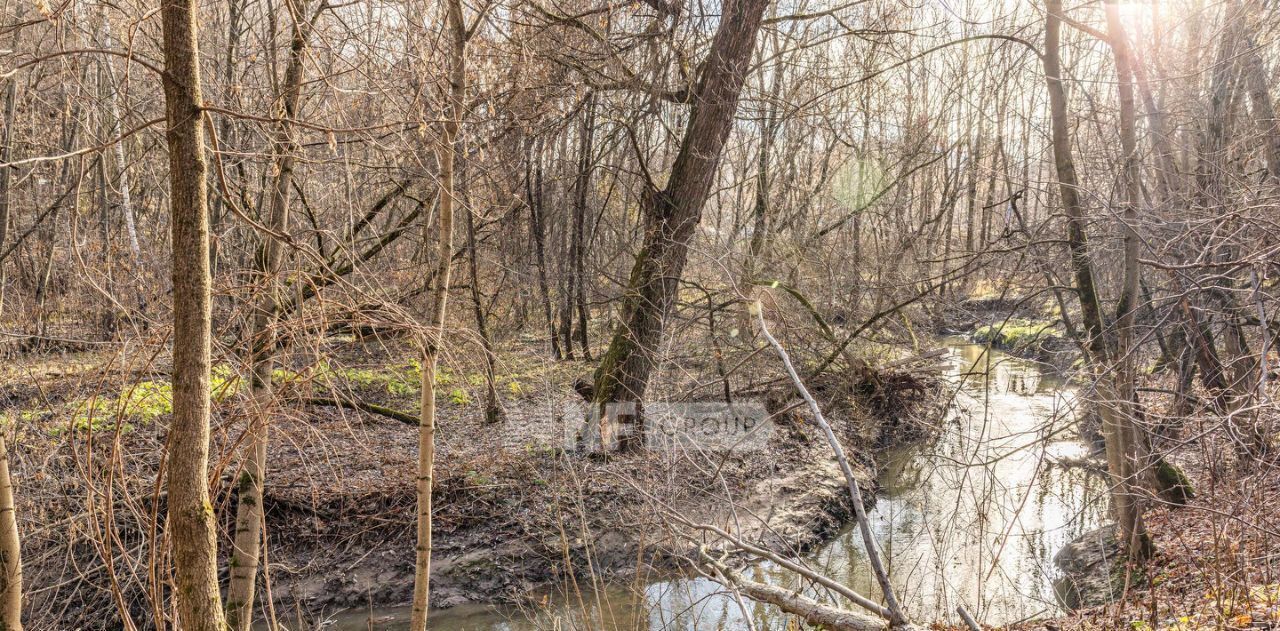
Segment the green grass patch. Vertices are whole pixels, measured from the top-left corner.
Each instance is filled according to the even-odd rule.
[[[972,334],[974,342],[1004,349],[1018,349],[1025,348],[1041,343],[1049,338],[1058,338],[1062,335],[1055,330],[1056,321],[1036,321],[1014,318],[1004,322],[980,327]]]

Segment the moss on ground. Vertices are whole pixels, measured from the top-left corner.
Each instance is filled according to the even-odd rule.
[[[1012,318],[1002,322],[980,327],[973,332],[973,341],[982,344],[989,344],[994,347],[1009,350],[1027,349],[1042,344],[1050,339],[1061,339],[1061,334],[1055,329],[1056,321],[1040,321],[1016,318]]]

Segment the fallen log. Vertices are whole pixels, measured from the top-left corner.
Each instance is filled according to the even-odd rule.
[[[357,400],[320,398],[309,398],[304,401],[309,405],[337,407],[367,412],[393,419],[405,424],[415,426],[419,426],[419,416],[372,403]]]

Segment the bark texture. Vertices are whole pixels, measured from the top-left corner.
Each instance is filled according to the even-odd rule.
[[[726,6],[693,96],[693,103],[683,140],[666,184],[661,190],[651,183],[640,204],[645,224],[644,244],[637,255],[628,282],[619,323],[595,374],[594,396],[596,405],[603,409],[606,402],[641,401],[656,360],[664,329],[664,320],[676,298],[691,239],[701,219],[702,209],[710,193],[722,151],[734,120],[739,97],[768,0],[738,0]],[[639,448],[644,440],[638,425],[622,434],[620,445],[624,450]]]
[[[197,42],[196,4],[191,0],[164,0],[161,6],[165,71],[163,82],[166,111],[173,258],[172,271],[174,333],[173,364],[173,412],[168,437],[167,477],[169,531],[173,552],[176,609],[179,627],[185,631],[224,631],[225,625],[217,576],[216,526],[207,483],[209,443],[210,392],[209,388],[211,329],[209,249],[205,144],[201,115],[202,100]]]

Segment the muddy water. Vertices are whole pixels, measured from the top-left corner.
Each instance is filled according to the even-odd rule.
[[[1056,459],[1080,457],[1085,451],[1072,430],[1072,392],[1063,381],[1042,372],[1036,364],[969,344],[950,345],[947,377],[953,384],[949,418],[938,440],[892,452],[881,476],[882,493],[869,515],[900,599],[916,619],[954,621],[956,605],[962,605],[984,623],[1002,624],[1057,611],[1052,556],[1065,542],[1103,522],[1106,500],[1101,482],[1085,472],[1054,465]],[[757,629],[787,629],[787,617],[770,607],[736,601],[703,578],[678,578],[611,587],[570,599],[550,598],[535,608],[460,607],[431,613],[431,630],[525,631],[535,629],[745,629],[748,616]],[[857,532],[852,525],[808,556],[808,564],[865,594],[878,595]],[[408,608],[387,608],[336,614],[323,628],[330,631],[408,630]],[[789,576],[766,564],[750,569],[756,580],[788,584]],[[828,593],[809,591],[810,596],[832,602]]]

